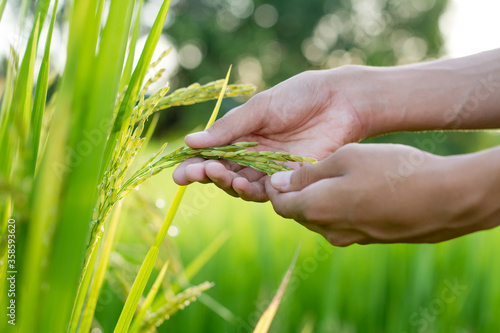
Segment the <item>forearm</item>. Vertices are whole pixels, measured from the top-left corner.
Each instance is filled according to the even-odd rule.
[[[448,193],[446,198],[447,206],[453,209],[452,219],[450,227],[458,229],[465,228],[471,230],[468,232],[492,228],[500,225],[500,147],[495,147],[490,149],[471,154],[459,155],[447,157],[450,161],[445,187]]]
[[[348,88],[343,90],[357,111],[364,130],[365,138],[389,132],[441,129],[479,129],[500,127],[500,49],[462,58],[433,61],[411,65],[392,67],[359,67],[350,69],[355,75],[344,75],[342,81]],[[332,77],[331,82],[337,81],[333,71],[328,71]]]

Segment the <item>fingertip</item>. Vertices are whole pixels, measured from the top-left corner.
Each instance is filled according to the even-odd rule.
[[[205,148],[210,146],[211,144],[211,136],[208,131],[201,131],[203,132],[198,132],[187,135],[184,140],[186,144],[187,145],[192,148]]]
[[[278,172],[272,175],[270,183],[276,190],[280,191],[284,191],[289,187],[292,175],[294,171],[281,171],[283,172]]]
[[[198,182],[203,181],[206,177],[205,169],[204,165],[200,163],[195,163],[197,164],[191,164],[187,166],[186,166],[184,174],[186,179],[190,182]]]
[[[248,180],[242,177],[238,177],[233,180],[232,185],[233,189],[240,195],[243,195],[247,189],[247,188],[249,184]]]
[[[215,179],[220,180],[223,178],[225,172],[228,172],[226,168],[219,162],[214,161],[209,163],[205,166],[205,172],[208,177],[213,180]]]
[[[185,176],[185,168],[178,166],[174,171],[172,175],[172,177],[174,181],[177,185],[182,186],[189,185],[191,182],[188,181]]]

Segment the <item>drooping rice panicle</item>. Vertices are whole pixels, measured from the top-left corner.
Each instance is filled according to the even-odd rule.
[[[194,83],[187,87],[178,89],[162,99],[158,106],[158,110],[166,109],[173,106],[184,105],[189,105],[218,98],[222,86],[225,80],[217,80],[201,86],[199,83]],[[242,84],[240,85],[228,85],[225,93],[225,97],[230,97],[249,94],[255,91],[255,86],[248,84]]]
[[[174,297],[168,300],[158,309],[154,312],[149,314],[145,317],[141,328],[141,332],[152,332],[160,325],[178,311],[182,310],[192,302],[204,292],[214,286],[214,284],[209,282],[204,282],[199,285],[191,287],[174,296]]]

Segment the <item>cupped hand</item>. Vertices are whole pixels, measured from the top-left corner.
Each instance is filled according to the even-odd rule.
[[[471,175],[470,167],[464,172],[459,172],[461,157],[443,157],[430,154],[408,146],[389,144],[349,144],[339,149],[324,161],[292,171],[276,173],[266,184],[266,190],[276,212],[284,217],[294,219],[308,228],[321,234],[332,244],[342,246],[358,243],[362,244],[375,243],[433,243],[457,237],[487,227],[478,223],[475,217],[485,215],[477,209],[478,203],[486,201],[474,188],[474,182],[468,181],[464,175]]]
[[[289,79],[268,90],[258,94],[242,105],[232,110],[216,122],[206,131],[188,135],[185,140],[186,144],[193,148],[200,148],[225,145],[239,141],[256,141],[260,143],[254,150],[264,150],[285,152],[297,155],[312,157],[321,161],[344,144],[362,139],[361,123],[357,112],[344,92],[347,88],[347,80],[350,76],[349,69],[338,70],[338,84],[331,84],[332,71],[315,71],[305,72]],[[173,177],[177,184],[186,185],[192,182],[212,182],[230,194],[251,201],[268,201],[264,186],[266,177],[263,173],[225,161],[205,161],[201,159],[191,159],[181,164],[175,171]]]

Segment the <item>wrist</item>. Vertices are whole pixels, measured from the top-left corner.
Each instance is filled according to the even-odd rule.
[[[388,95],[389,89],[385,89],[376,82],[381,79],[376,73],[376,69],[371,67],[355,65],[348,65],[337,68],[323,71],[325,83],[324,87],[328,87],[331,98],[335,98],[340,94],[347,99],[351,106],[355,117],[359,123],[359,140],[385,133],[385,129],[395,116],[386,111],[391,109],[391,99]]]
[[[361,138],[371,137],[390,132],[442,129],[472,129],[500,127],[500,74],[500,49],[463,58],[432,61],[411,65],[390,67],[346,66],[325,71],[327,84],[332,93],[343,93],[352,104],[361,125]]]
[[[412,66],[380,67],[356,66],[352,81],[356,81],[349,85],[350,91],[346,94],[356,110],[363,128],[364,138],[376,136],[392,132],[443,129],[450,128],[455,122],[455,116],[454,112],[458,106],[462,106],[473,90],[468,77],[446,66],[438,66],[434,63],[423,63]]]
[[[447,196],[447,205],[450,209],[449,227],[453,229],[464,229],[463,234],[481,230],[494,228],[499,225],[500,219],[500,170],[500,147],[499,147],[475,153],[446,157],[448,170],[445,176],[445,185]]]

